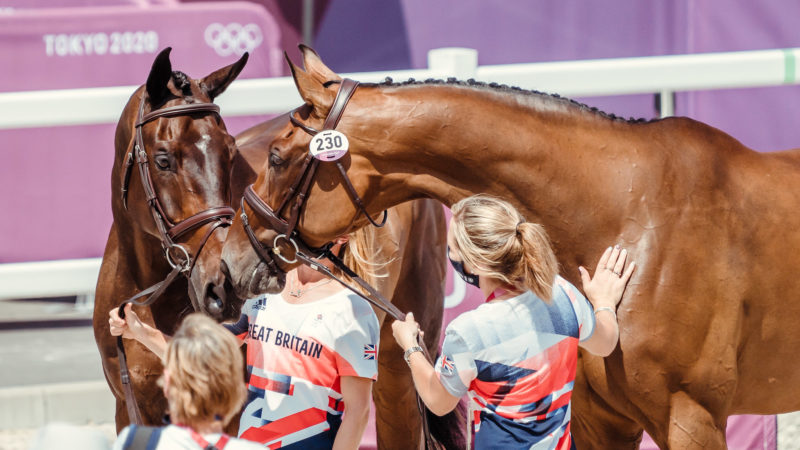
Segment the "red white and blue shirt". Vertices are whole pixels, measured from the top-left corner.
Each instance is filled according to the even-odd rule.
[[[524,448],[568,450],[571,446],[570,427],[570,400],[577,367],[578,342],[588,339],[593,332],[595,324],[592,306],[577,288],[562,278],[557,276],[551,302],[546,302],[529,292],[501,301],[486,303],[457,317],[447,327],[441,355],[437,361],[435,368],[444,387],[457,398],[469,393],[475,433],[475,448]]]
[[[289,304],[279,294],[259,296],[244,303],[242,319],[231,330],[247,343],[248,399],[240,420],[239,437],[261,443],[272,449],[331,449],[345,408],[341,392],[340,379],[344,375],[377,380],[377,355],[379,339],[379,325],[374,311],[365,300],[344,290],[331,296],[306,304]]]

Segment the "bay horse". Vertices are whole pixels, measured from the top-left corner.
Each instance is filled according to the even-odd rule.
[[[228,180],[235,148],[233,136],[229,135],[213,101],[240,73],[247,61],[246,53],[236,62],[201,79],[194,79],[172,69],[168,47],[156,57],[146,82],[132,94],[118,121],[115,137],[115,159],[111,176],[113,221],[106,245],[96,289],[93,327],[106,379],[116,399],[116,423],[118,431],[131,422],[127,409],[122,385],[115,338],[109,332],[108,313],[123,301],[161,281],[176,267],[187,276],[177,276],[153,305],[134,307],[142,319],[171,336],[185,314],[199,310],[219,320],[238,318],[242,302],[226,291],[223,278],[217,277],[220,251],[233,211],[230,207],[231,195]],[[134,394],[145,424],[160,425],[166,409],[166,401],[156,382],[162,372],[161,360],[142,345],[126,339],[124,343]]]
[[[630,449],[639,447],[643,430],[663,449],[726,449],[725,430],[728,415],[782,413],[800,409],[800,361],[795,355],[800,333],[794,323],[800,316],[800,304],[786,297],[800,288],[794,268],[800,266],[800,215],[800,150],[766,153],[755,152],[722,131],[688,118],[677,117],[648,121],[624,120],[562,97],[491,84],[452,80],[360,85],[353,91],[336,127],[350,142],[344,160],[346,174],[370,215],[414,198],[429,197],[448,205],[474,193],[489,193],[512,201],[528,219],[545,225],[566,278],[579,286],[578,265],[594,264],[608,244],[624,245],[638,265],[618,308],[621,340],[607,359],[581,352],[573,399],[572,431],[578,449]],[[257,180],[253,191],[273,208],[286,187],[285,172],[295,170],[311,141],[304,128],[320,128],[344,82],[311,49],[303,47],[305,71],[290,63],[297,88],[307,105],[271,144],[271,152],[285,162]],[[335,167],[322,164],[306,195],[297,231],[308,246],[317,246],[366,223]],[[254,256],[244,251],[250,245],[238,222],[229,231],[221,264],[236,289],[271,275],[265,270],[252,271]],[[260,222],[258,232],[264,242],[272,242],[269,225]],[[276,249],[291,258],[292,247],[282,240]]]

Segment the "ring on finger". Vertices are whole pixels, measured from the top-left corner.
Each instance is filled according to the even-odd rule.
[[[608,269],[612,271],[612,273],[613,273],[619,277],[623,276],[622,275],[621,273],[610,269]]]

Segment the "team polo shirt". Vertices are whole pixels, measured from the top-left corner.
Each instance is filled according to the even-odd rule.
[[[595,326],[593,308],[578,289],[562,278],[557,277],[551,302],[545,302],[530,291],[506,300],[487,303],[456,318],[447,327],[441,355],[434,366],[443,385],[453,395],[459,397],[469,394],[475,434],[475,448],[569,449],[571,444],[570,429],[570,401],[577,365],[578,342],[590,338]]]
[[[259,296],[244,303],[242,319],[232,329],[247,345],[248,398],[240,420],[239,437],[265,444],[267,448],[331,449],[345,407],[341,393],[340,378],[344,376],[356,376],[376,380],[379,327],[376,315],[370,305],[363,299],[345,290],[331,296],[310,303],[298,305],[287,303],[280,294]]]

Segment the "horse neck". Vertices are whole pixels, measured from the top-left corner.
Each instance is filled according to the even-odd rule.
[[[120,227],[120,223],[115,219],[111,232],[117,234],[117,257],[115,283],[114,288],[119,295],[112,295],[113,306],[117,306],[120,302],[165,279],[171,269],[165,258],[159,239],[135,227],[127,226]],[[189,310],[193,310],[187,294],[187,285],[184,277],[179,276],[161,297],[149,306],[150,313],[157,328],[169,334],[173,332],[180,316]]]
[[[118,236],[119,260],[120,267],[134,283],[138,289],[143,289],[164,279],[171,269],[164,255],[159,238],[148,233],[130,222],[132,217],[115,217],[112,232],[116,232]],[[144,220],[153,219],[148,215]]]
[[[534,99],[528,104],[510,100],[497,93],[479,91],[472,95],[453,94],[453,88],[423,90],[425,97],[410,95],[407,101],[397,102],[390,112],[394,119],[388,141],[379,143],[368,157],[379,173],[394,172],[382,188],[386,194],[384,207],[405,201],[420,193],[449,205],[467,196],[478,193],[489,193],[508,200],[520,207],[528,220],[543,223],[550,232],[557,231],[559,236],[578,237],[599,221],[613,221],[628,208],[619,201],[620,194],[630,190],[630,180],[619,171],[651,163],[637,150],[643,148],[643,134],[633,130],[635,126],[569,105],[547,98],[538,110]]]

